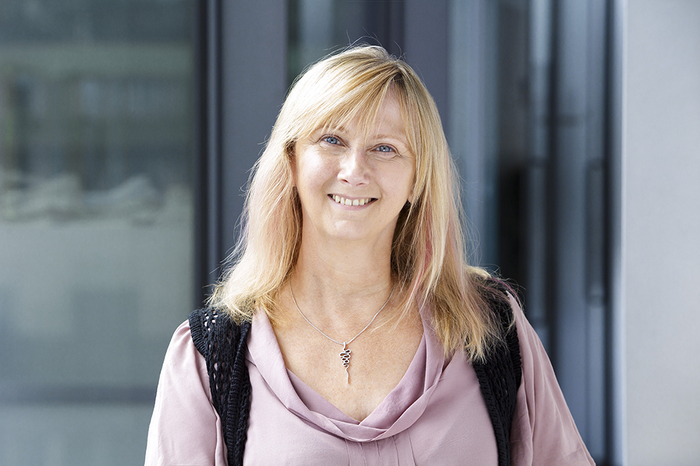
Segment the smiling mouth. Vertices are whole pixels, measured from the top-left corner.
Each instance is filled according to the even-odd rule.
[[[343,205],[350,206],[362,206],[367,204],[376,200],[376,198],[349,199],[336,195],[329,195],[329,197],[333,199],[336,203]]]

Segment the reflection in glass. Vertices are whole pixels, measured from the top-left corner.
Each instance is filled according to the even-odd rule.
[[[404,1],[369,0],[359,1],[335,0],[287,0],[288,22],[288,79],[290,83],[310,64],[331,53],[355,43],[368,43],[382,46],[397,57],[403,54],[403,17]]]
[[[0,379],[0,464],[118,465],[142,463],[147,425],[160,366],[171,332],[186,316],[193,303],[192,269],[193,219],[192,199],[193,115],[193,0],[141,1],[9,1],[0,5]]]

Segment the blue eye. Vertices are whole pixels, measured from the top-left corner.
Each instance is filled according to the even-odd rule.
[[[377,151],[387,153],[394,152],[394,148],[388,145],[381,145],[376,148]]]
[[[333,136],[325,136],[323,139],[324,142],[335,145],[340,144],[340,140],[337,137]]]

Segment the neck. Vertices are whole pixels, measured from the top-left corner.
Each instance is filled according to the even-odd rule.
[[[390,264],[390,249],[383,251],[372,248],[344,244],[342,248],[323,248],[316,244],[310,247],[302,241],[297,262],[291,279],[298,304],[306,316],[321,325],[335,327],[340,332],[349,330],[372,318],[389,296],[393,286]]]

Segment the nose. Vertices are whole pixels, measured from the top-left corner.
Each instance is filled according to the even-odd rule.
[[[359,148],[353,148],[345,153],[341,159],[338,175],[338,178],[343,182],[351,185],[352,186],[361,186],[367,184],[369,179],[368,169],[366,156],[364,150]]]

